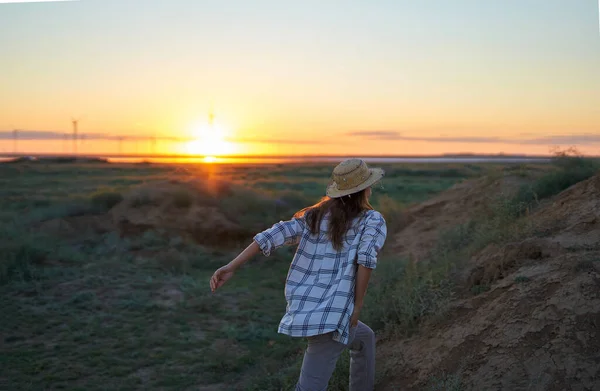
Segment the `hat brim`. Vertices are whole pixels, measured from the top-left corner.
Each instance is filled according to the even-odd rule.
[[[331,198],[337,198],[352,194],[357,193],[371,186],[376,183],[383,178],[384,174],[384,170],[380,168],[369,168],[370,174],[366,181],[354,187],[349,189],[339,190],[334,182],[327,187],[326,195]]]

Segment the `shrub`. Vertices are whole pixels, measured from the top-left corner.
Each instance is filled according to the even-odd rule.
[[[390,178],[407,176],[405,177],[435,177],[458,178],[462,178],[471,176],[471,174],[468,167],[454,168],[455,167],[439,168],[398,168],[394,167],[390,169],[386,169],[386,177]]]
[[[515,239],[522,235],[524,230],[528,228],[527,222],[517,219],[528,209],[527,205],[516,198],[498,197],[492,201],[489,205],[488,215],[474,221],[471,246],[473,251],[478,251],[493,243],[504,243]]]
[[[104,192],[100,192],[95,194],[91,197],[91,203],[93,207],[101,210],[108,211],[122,201],[124,197],[120,193],[112,191],[108,191]]]
[[[381,258],[377,270],[377,282],[370,289],[366,299],[368,303],[365,307],[365,317],[372,326],[379,329],[386,329],[391,332],[404,334],[412,332],[419,323],[426,317],[437,317],[443,315],[453,292],[453,284],[452,279],[453,274],[462,261],[467,258],[470,244],[473,240],[476,227],[475,223],[470,222],[441,232],[437,243],[431,252],[429,258],[418,262],[413,259],[401,259]]]
[[[169,245],[170,239],[161,233],[154,230],[145,231],[139,239],[142,248],[147,249],[160,249],[165,248]]]
[[[530,278],[525,276],[516,276],[514,280],[515,283],[525,283],[530,281]]]
[[[375,207],[385,218],[388,231],[388,235],[399,231],[409,224],[411,218],[406,213],[403,204],[396,201],[389,195],[385,194],[378,197]]]
[[[428,383],[427,391],[462,391],[466,389],[465,385],[463,384],[461,372],[453,374],[447,374],[445,373],[440,376],[435,376],[430,379]]]
[[[314,199],[308,196],[300,191],[284,191],[277,194],[277,199],[275,202],[279,204],[278,211],[286,215],[292,216],[293,214],[302,209],[317,202],[319,199]]]
[[[192,204],[193,200],[192,196],[189,191],[187,191],[183,189],[182,189],[173,193],[173,204],[178,208],[189,208]]]
[[[556,151],[551,163],[557,168],[546,174],[537,180],[533,185],[522,187],[516,197],[517,201],[528,206],[533,205],[541,200],[555,195],[575,184],[585,180],[596,174],[600,169],[600,164],[595,160],[583,157],[576,149],[572,148],[563,151]]]
[[[239,188],[230,195],[220,199],[220,208],[227,217],[231,220],[237,222],[244,228],[251,232],[262,230],[267,228],[279,219],[288,219],[292,216],[280,212],[282,204],[277,202],[267,194],[243,188]]]
[[[154,202],[149,192],[143,191],[145,192],[141,192],[130,199],[130,206],[134,208],[139,208],[143,206],[150,205],[152,205]]]
[[[490,290],[490,287],[487,285],[475,285],[471,288],[471,292],[475,295],[477,295],[485,292]]]
[[[92,203],[77,201],[72,201],[70,202],[60,203],[41,208],[37,208],[31,211],[27,217],[27,222],[41,222],[58,218],[81,216],[94,213],[94,209],[91,204]]]
[[[595,266],[592,260],[581,260],[575,264],[574,270],[578,272],[595,272],[596,270]]]
[[[39,278],[39,273],[36,267],[45,261],[52,251],[45,247],[43,240],[30,238],[25,232],[15,229],[15,227],[7,227],[1,231],[2,236],[8,239],[0,245],[0,283],[6,283],[13,280],[28,281],[34,280]]]
[[[83,261],[86,255],[69,244],[62,244],[54,238],[41,234],[33,234],[19,225],[9,224],[0,225],[0,235],[4,240],[0,244],[0,283],[4,284],[13,281],[29,281],[38,280],[46,277],[52,267],[46,267],[47,261],[66,263],[74,263]],[[62,266],[54,268],[59,273],[66,273],[67,268]]]
[[[386,329],[393,332],[410,333],[421,320],[428,316],[440,315],[451,297],[451,286],[449,278],[450,269],[442,260],[434,259],[428,262],[415,262],[411,260],[402,260],[384,259],[379,262],[377,283],[371,287],[366,298],[365,317],[371,326],[378,329]]]

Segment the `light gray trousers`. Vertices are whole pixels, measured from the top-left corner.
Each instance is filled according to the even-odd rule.
[[[326,391],[331,375],[335,369],[337,360],[344,349],[350,348],[350,391],[372,391],[374,387],[375,367],[375,334],[367,325],[359,321],[357,325],[350,330],[350,341],[348,345],[334,341],[331,333],[308,337],[308,346],[305,353],[299,380],[296,386],[296,391]]]

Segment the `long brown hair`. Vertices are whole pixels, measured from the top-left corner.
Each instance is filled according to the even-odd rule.
[[[373,208],[370,204],[367,195],[367,188],[357,193],[337,198],[324,197],[317,203],[309,207],[303,209],[297,212],[293,217],[300,217],[304,216],[307,223],[312,234],[317,234],[320,229],[320,225],[323,218],[327,213],[330,213],[330,221],[327,234],[332,243],[335,250],[341,250],[343,246],[343,240],[344,236],[352,224],[353,220],[366,210],[372,210]]]

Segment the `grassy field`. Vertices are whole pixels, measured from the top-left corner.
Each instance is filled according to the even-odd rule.
[[[332,166],[229,166],[225,165],[171,166],[91,164],[21,164],[0,164],[0,314],[0,389],[23,390],[67,389],[94,390],[116,389],[231,390],[291,390],[298,374],[305,341],[277,334],[277,325],[285,309],[283,286],[293,249],[284,247],[269,258],[259,257],[237,273],[231,283],[215,294],[210,293],[208,282],[213,271],[236,255],[251,239],[251,234],[281,219],[288,219],[295,210],[314,202],[323,194]],[[161,182],[191,180],[209,183],[226,181],[233,190],[208,203],[236,221],[247,234],[233,246],[206,239],[202,244],[174,231],[154,227],[136,235],[122,236],[117,229],[100,232],[71,224],[69,218],[109,219],[108,211],[124,199],[134,187]],[[423,201],[460,181],[497,171],[497,165],[383,165],[387,172],[381,188],[375,188],[373,201],[393,226],[394,215],[407,205]],[[386,271],[386,286],[373,291],[372,305],[393,305],[383,295],[404,274]],[[367,311],[368,320],[381,329],[391,322],[402,324],[403,316],[389,317],[383,307]],[[336,390],[347,390],[347,354],[342,357],[330,386]],[[190,206],[190,195],[175,195],[173,202],[181,210]],[[455,246],[457,238],[451,237],[448,243]],[[529,201],[529,192],[519,196]],[[426,286],[421,294],[432,294]]]

